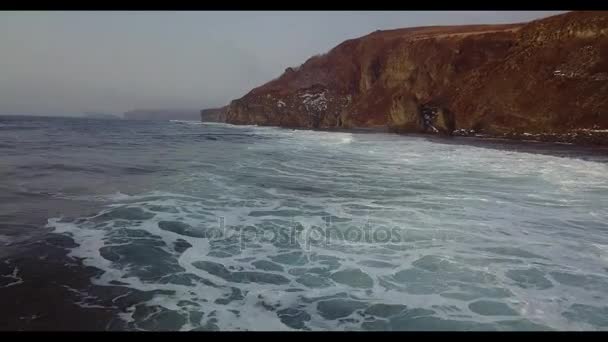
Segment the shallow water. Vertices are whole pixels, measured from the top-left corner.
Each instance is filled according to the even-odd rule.
[[[189,122],[150,122],[70,119],[4,118],[0,127],[0,144],[4,221],[27,223],[31,216],[43,217],[50,232],[71,237],[76,243],[69,255],[103,271],[89,280],[94,284],[157,292],[150,298],[120,306],[120,318],[128,329],[159,330],[571,330],[608,329],[608,158],[600,156],[570,157],[585,152],[574,148],[563,154],[549,153],[544,146],[499,149],[461,144],[446,144],[424,138],[375,133],[324,132]],[[82,293],[81,307],[100,305],[94,293]],[[7,286],[18,286],[19,273],[14,268],[4,276]],[[0,230],[0,243],[10,244],[18,235],[3,236]]]

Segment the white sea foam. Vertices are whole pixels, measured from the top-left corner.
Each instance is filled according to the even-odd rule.
[[[105,272],[93,281],[101,286],[117,280],[136,290],[172,290],[174,294],[158,294],[146,304],[161,307],[187,317],[193,311],[201,311],[200,321],[183,323],[181,330],[216,327],[223,330],[368,329],[371,321],[391,329],[406,329],[408,322],[397,313],[364,314],[374,304],[404,305],[409,309],[425,309],[418,314],[440,326],[445,319],[464,329],[472,322],[509,330],[504,321],[519,320],[558,329],[581,329],[589,325],[562,315],[575,304],[595,306],[598,296],[608,296],[604,246],[608,244],[606,199],[608,167],[603,163],[559,157],[435,143],[416,138],[405,138],[384,134],[364,134],[284,130],[267,127],[237,127],[221,124],[216,125],[231,132],[246,131],[264,139],[245,145],[226,145],[222,152],[200,149],[202,167],[174,179],[166,188],[135,195],[118,194],[98,197],[108,205],[100,213],[74,221],[50,219],[48,225],[59,233],[71,235],[78,244],[70,254]],[[342,231],[399,233],[397,241],[352,242],[336,238],[328,244],[310,238],[312,233],[327,229],[326,217],[331,217],[331,227]],[[297,227],[303,232],[299,247],[263,240],[262,232],[290,232]],[[193,282],[163,282],[152,276],[160,272],[168,276],[195,275]],[[242,236],[247,227],[256,227],[257,239],[248,243]],[[226,235],[220,239],[201,236],[211,228],[221,229]],[[506,305],[518,314],[488,315],[482,311],[505,310],[499,304]],[[121,317],[136,325],[146,320],[134,317],[134,307]],[[573,286],[569,279],[582,275],[593,285]],[[200,307],[178,305],[185,300],[198,303]],[[596,250],[576,248],[594,242]]]
[[[0,288],[5,288],[22,284],[24,282],[23,280],[19,275],[19,268],[15,266],[13,268],[11,273],[3,275],[0,275],[0,279],[2,279],[2,283],[0,283]]]

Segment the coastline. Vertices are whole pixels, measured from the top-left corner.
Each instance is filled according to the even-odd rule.
[[[607,88],[603,47],[608,42],[605,29],[608,25],[608,16],[601,12],[574,11],[517,25],[484,27],[478,35],[480,27],[462,26],[432,28],[416,27],[391,31],[379,31],[340,43],[323,55],[313,56],[296,68],[288,68],[278,77],[252,89],[242,97],[232,100],[224,109],[223,117],[226,122],[245,124],[259,123],[265,126],[354,128],[361,133],[360,127],[375,126],[398,133],[418,132],[524,141],[536,141],[594,146],[608,146]]]
[[[565,155],[569,157],[577,157],[577,154],[582,154],[581,157],[594,156],[608,156],[608,130],[581,130],[564,133],[550,133],[532,134],[528,133],[486,134],[451,135],[418,133],[400,133],[392,132],[384,126],[345,128],[320,128],[292,127],[268,125],[253,125],[263,127],[273,127],[288,130],[329,132],[366,134],[392,134],[398,136],[423,138],[434,142],[448,144],[468,145],[506,150],[530,151],[532,153],[559,155]],[[222,122],[230,125],[241,126],[245,125]],[[203,124],[209,123],[202,120]]]

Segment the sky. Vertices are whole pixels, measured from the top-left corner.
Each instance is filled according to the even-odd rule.
[[[0,114],[65,115],[78,115],[84,112],[98,112],[118,114],[135,109],[198,109],[222,106],[244,95],[251,89],[279,76],[286,68],[300,65],[313,55],[326,52],[344,40],[359,37],[374,31],[414,26],[503,23],[523,22],[556,14],[564,11],[425,11],[292,12],[220,11],[144,12],[77,11],[59,12],[6,12],[0,12]]]

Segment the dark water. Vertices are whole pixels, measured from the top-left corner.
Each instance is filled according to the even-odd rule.
[[[608,159],[603,151],[550,144],[526,144],[459,139],[441,140],[376,133],[328,132],[198,123],[0,116],[0,329],[179,330],[600,330],[608,329]]]

